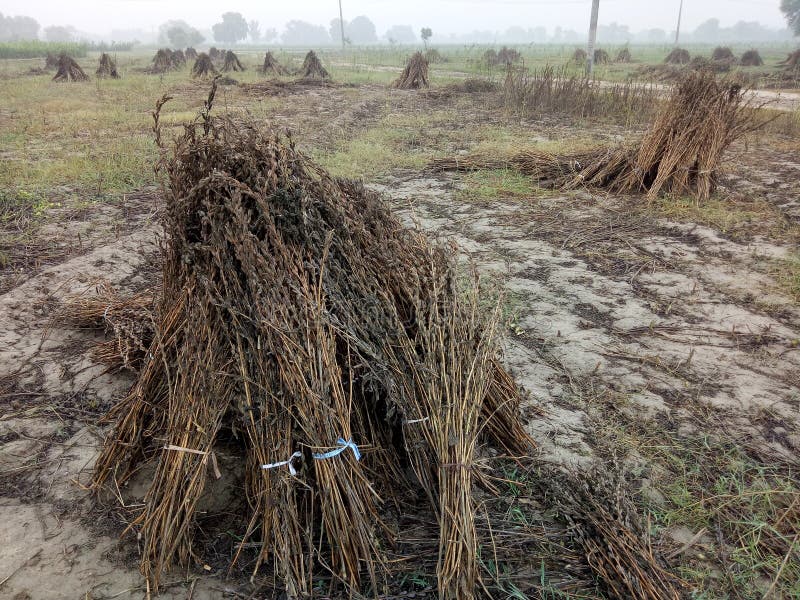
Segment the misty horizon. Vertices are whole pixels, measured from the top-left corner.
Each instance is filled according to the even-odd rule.
[[[327,32],[340,13],[337,0],[310,0],[265,8],[262,3],[247,0],[222,6],[217,3],[198,4],[180,0],[166,4],[153,0],[129,0],[91,1],[68,5],[50,0],[28,2],[6,1],[1,13],[6,17],[20,15],[34,17],[40,26],[39,38],[45,29],[52,26],[71,27],[76,39],[119,41],[138,41],[145,44],[159,43],[159,29],[166,21],[179,20],[198,30],[205,39],[201,44],[213,44],[212,26],[220,21],[223,12],[239,12],[248,21],[257,21],[262,31],[275,33],[274,42],[279,42],[288,22],[303,21]],[[579,42],[588,32],[589,0],[554,2],[550,0],[448,0],[429,1],[409,0],[401,6],[386,0],[342,1],[345,23],[363,14],[374,24],[377,40],[370,43],[387,42],[387,31],[396,26],[410,26],[418,40],[421,27],[431,27],[434,32],[432,43],[492,42],[511,43]],[[792,39],[777,0],[746,1],[732,0],[710,0],[694,3],[686,0],[681,28],[688,41],[753,40],[768,42],[773,30],[776,43]],[[679,0],[656,4],[628,0],[600,1],[600,42],[666,43],[674,36]],[[715,17],[721,30],[739,27],[733,34],[692,38],[692,32]],[[331,31],[329,43],[338,43],[339,39]],[[312,41],[325,44],[321,34]]]

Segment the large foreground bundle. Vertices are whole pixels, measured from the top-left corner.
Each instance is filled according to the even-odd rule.
[[[429,64],[427,58],[420,52],[416,52],[408,61],[404,70],[398,79],[393,83],[393,87],[400,89],[417,89],[429,87],[428,73],[429,71]]]
[[[238,57],[233,51],[228,50],[225,54],[224,62],[222,70],[224,72],[237,72],[244,71],[245,69]]]
[[[68,82],[73,81],[88,81],[89,78],[75,60],[66,53],[61,53],[58,59],[57,71],[52,81]]]
[[[216,75],[217,73],[212,60],[208,54],[204,53],[200,53],[197,58],[192,68],[192,76],[196,78],[203,78]]]
[[[271,51],[267,51],[265,55],[263,64],[259,70],[259,72],[265,75],[282,76],[289,74],[289,70],[278,62]]]
[[[691,72],[679,85],[639,144],[594,150],[574,155],[554,155],[542,152],[523,152],[506,159],[471,157],[435,161],[432,168],[448,170],[469,170],[488,167],[511,167],[557,187],[570,189],[586,186],[603,188],[618,192],[646,192],[650,197],[665,191],[690,194],[701,200],[708,199],[715,188],[720,161],[726,149],[737,139],[757,126],[755,112],[746,99],[746,93],[738,83],[717,80],[712,71]]]
[[[107,78],[118,79],[119,75],[117,71],[116,64],[113,60],[107,53],[103,53],[100,58],[98,67],[96,71],[96,76],[100,78]]]
[[[497,362],[496,315],[481,310],[474,278],[461,276],[454,250],[432,244],[422,233],[403,227],[378,196],[355,183],[336,181],[294,149],[292,140],[228,118],[210,118],[208,110],[175,141],[174,155],[162,158],[166,183],[164,287],[157,312],[155,338],[132,392],[110,415],[117,422],[96,464],[94,486],[122,485],[147,461],[156,466],[137,526],[141,529],[142,569],[155,585],[172,562],[190,563],[195,514],[220,436],[235,445],[245,469],[250,515],[241,515],[242,547],[258,547],[255,567],[272,562],[290,597],[313,597],[314,572],[326,570],[353,592],[363,580],[377,597],[388,566],[386,553],[393,537],[380,508],[385,504],[397,510],[422,490],[439,526],[438,588],[441,598],[472,598],[477,578],[478,552],[472,496],[478,474],[474,460],[482,430],[494,445],[514,453],[527,452],[531,443],[518,422],[518,390]]]
[[[681,48],[675,48],[668,54],[664,61],[667,64],[674,64],[685,65],[689,63],[691,59],[690,53],[686,50]]]
[[[743,66],[763,66],[764,62],[758,50],[756,49],[751,49],[745,52],[744,52],[740,60],[740,64]]]
[[[304,79],[318,79],[327,80],[331,78],[327,70],[325,69],[314,51],[313,50],[308,52],[305,58],[299,74]]]

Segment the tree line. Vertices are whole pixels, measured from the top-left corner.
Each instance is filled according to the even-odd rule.
[[[207,31],[202,31],[183,20],[170,20],[159,26],[157,40],[146,40],[176,47],[197,46],[205,42],[232,45],[247,41],[256,44],[281,43],[288,46],[322,46],[341,43],[363,45],[385,42],[392,44],[413,44],[421,40],[427,45],[433,34],[430,28],[422,28],[418,33],[411,25],[393,25],[379,37],[375,24],[366,16],[359,16],[342,24],[337,17],[327,27],[300,20],[289,21],[280,35],[276,28],[262,27],[258,20],[248,20],[239,12],[227,12]],[[800,0],[781,0],[781,9],[785,14],[789,28],[784,31],[775,31],[755,22],[741,21],[730,27],[721,27],[719,19],[710,19],[683,37],[685,41],[716,43],[741,41],[756,42],[785,41],[791,39],[792,34],[800,36]],[[503,32],[477,31],[437,38],[443,43],[580,43],[585,36],[580,33],[557,27],[550,36],[544,27],[525,28],[515,25]],[[68,25],[41,28],[36,20],[27,16],[5,16],[0,12],[0,42],[37,39],[53,42],[73,42],[85,39],[77,29]],[[598,27],[598,40],[604,43],[668,43],[673,33],[662,29],[651,29],[633,33],[627,25],[612,23]],[[125,32],[126,41],[133,41],[132,32]],[[147,39],[147,32],[140,32],[141,42]]]

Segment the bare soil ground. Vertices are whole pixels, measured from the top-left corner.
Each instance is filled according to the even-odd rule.
[[[558,143],[568,139],[611,141],[628,132],[609,125],[511,119],[498,112],[496,97],[486,94],[456,96],[395,91],[376,86],[304,89],[272,101],[271,119],[294,130],[299,143],[336,171],[361,173],[407,219],[437,236],[456,241],[487,276],[505,288],[506,360],[542,415],[527,423],[544,461],[586,468],[596,462],[622,467],[661,550],[673,569],[705,597],[760,598],[777,577],[774,597],[798,597],[797,540],[783,538],[800,527],[798,461],[800,440],[800,307],[785,272],[794,263],[800,225],[800,165],[797,141],[779,136],[753,140],[736,148],[713,206],[698,207],[680,198],[649,203],[638,197],[617,197],[583,191],[566,195],[534,188],[518,191],[501,186],[476,194],[477,177],[428,175],[420,167],[429,153],[455,153],[487,140]],[[105,429],[97,420],[131,385],[131,374],[106,372],[89,354],[96,334],[70,329],[54,318],[64,297],[90,293],[103,281],[127,293],[153,285],[159,277],[159,192],[141,189],[121,203],[49,213],[28,247],[16,247],[0,278],[0,597],[32,600],[62,598],[143,598],[148,591],[138,571],[136,535],[120,538],[126,512],[114,502],[98,507],[83,489]],[[160,594],[164,598],[259,597],[257,587],[238,576],[226,578],[224,543],[219,555],[207,555],[192,573],[171,572]],[[236,494],[236,467],[222,463],[223,484],[207,514],[225,514],[225,498]],[[224,105],[234,111],[260,101],[233,89],[225,94]],[[370,148],[384,148],[391,168],[383,172],[369,161]],[[741,521],[758,521],[761,535],[753,537],[752,527],[725,524],[733,505]],[[187,84],[175,92],[201,101],[205,91]],[[139,490],[123,490],[119,499],[136,503]],[[485,132],[493,126],[506,133],[498,140]],[[358,155],[353,140],[371,143]],[[788,564],[778,570],[786,547]]]

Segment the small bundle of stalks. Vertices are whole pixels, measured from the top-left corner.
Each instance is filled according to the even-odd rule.
[[[629,48],[626,46],[620,50],[615,60],[616,63],[620,63],[627,64],[632,62],[632,56]]]
[[[222,69],[223,72],[240,72],[245,70],[245,68],[240,61],[237,55],[233,51],[229,50],[225,52],[224,63]]]
[[[282,76],[289,75],[289,70],[278,62],[271,51],[267,51],[265,55],[263,64],[258,71],[263,75]]]
[[[57,71],[52,81],[67,82],[78,82],[87,81],[90,79],[75,60],[66,53],[62,53],[58,59]]]
[[[504,46],[497,54],[498,64],[506,65],[510,65],[519,62],[522,58],[520,53],[516,49],[510,48]]]
[[[315,52],[312,50],[307,53],[301,68],[299,74],[302,79],[315,79],[326,80],[330,79],[330,75],[326,69],[323,66]]]
[[[579,48],[574,51],[570,61],[579,64],[585,64],[588,59],[587,51],[581,48]]]
[[[587,186],[623,193],[642,192],[652,197],[664,191],[690,194],[700,200],[707,200],[716,188],[717,172],[724,152],[737,139],[761,125],[745,91],[737,81],[718,81],[711,71],[695,71],[685,78],[662,109],[638,146],[632,144],[614,148],[603,148],[572,156],[561,156],[537,152],[521,153],[506,159],[472,157],[434,161],[432,168],[439,170],[472,170],[476,168],[511,167],[556,187],[571,189]]]
[[[586,474],[551,470],[540,477],[547,500],[546,505],[558,507],[559,518],[564,519],[573,541],[583,552],[607,598],[635,598],[641,600],[683,600],[688,597],[686,584],[669,571],[664,561],[654,553],[648,528],[642,523],[630,498],[624,493],[625,483],[604,470],[596,469]]]
[[[668,54],[664,61],[665,64],[670,64],[685,65],[690,63],[691,57],[688,51],[684,49],[680,48],[675,48]]]
[[[57,69],[59,65],[59,55],[52,53],[48,52],[45,59],[45,64],[44,69],[46,70]]]
[[[779,63],[779,66],[783,66],[786,70],[791,71],[800,70],[800,49],[799,49],[789,54],[785,60]]]
[[[740,60],[740,65],[743,66],[753,67],[754,66],[763,66],[764,62],[758,50],[756,49],[751,49],[745,52],[744,52]]]
[[[103,53],[100,58],[98,67],[96,71],[96,76],[99,78],[106,78],[119,79],[119,75],[117,71],[116,64],[113,60],[107,53]]]
[[[731,48],[729,47],[716,47],[712,54],[712,61],[734,62],[737,60]]]
[[[420,52],[416,52],[408,61],[404,70],[398,79],[391,85],[395,88],[400,89],[414,89],[427,88],[430,86],[428,77],[429,69],[428,59]]]
[[[198,55],[198,53],[195,48],[191,47],[187,47],[184,53],[185,57],[187,61],[193,61],[197,59]]]
[[[218,61],[222,59],[225,53],[215,47],[211,47],[208,53],[208,55],[212,61]]]
[[[200,53],[197,58],[192,68],[192,77],[197,78],[204,78],[217,75],[217,72],[212,60],[208,54],[204,53]]]
[[[156,294],[150,290],[131,296],[124,297],[118,293],[109,285],[104,283],[98,286],[96,295],[91,297],[81,296],[66,300],[58,318],[77,327],[87,329],[103,329],[112,336],[111,340],[105,341],[94,347],[93,354],[96,360],[108,366],[111,371],[126,369],[137,372],[143,367],[147,354],[147,350],[152,343],[155,335],[154,311]]]
[[[494,66],[501,65],[508,66],[518,62],[522,59],[521,54],[515,49],[509,48],[504,46],[500,51],[496,51],[493,49],[487,50],[484,56],[485,62],[490,66]]]
[[[594,63],[600,65],[604,65],[610,63],[610,57],[607,51],[603,49],[595,49],[594,54]]]
[[[175,68],[175,63],[173,59],[173,51],[168,48],[161,48],[156,53],[152,60],[152,64],[147,71],[152,74],[163,74]]]
[[[690,63],[691,68],[697,70],[704,70],[716,73],[726,73],[730,71],[733,64],[732,62],[727,60],[721,61],[709,60],[708,58],[700,56],[695,56]]]
[[[209,116],[216,88],[214,84],[203,112],[163,154],[160,163],[166,178],[164,285],[156,311],[156,332],[138,380],[126,399],[108,415],[116,423],[95,465],[94,488],[121,485],[146,463],[157,463],[142,513],[133,522],[140,529],[143,571],[156,591],[162,573],[175,561],[186,567],[197,552],[192,543],[196,507],[208,479],[207,467],[220,435],[235,442],[245,468],[250,515],[241,515],[242,547],[258,547],[255,569],[271,561],[288,597],[314,597],[315,573],[325,568],[351,593],[384,589],[393,534],[380,513],[383,502],[397,511],[410,492],[422,490],[439,526],[438,587],[441,598],[473,598],[476,592],[478,558],[473,491],[480,479],[474,460],[482,430],[492,444],[520,456],[532,448],[518,416],[519,391],[498,362],[497,313],[481,310],[476,280],[462,277],[454,249],[432,243],[421,232],[404,227],[379,196],[358,183],[334,179],[298,151],[293,141],[251,122]],[[161,141],[159,117],[164,98],[155,111],[156,139]]]
[[[183,51],[179,49],[172,52],[171,57],[171,61],[173,68],[178,69],[183,67],[186,65],[187,59]]]

